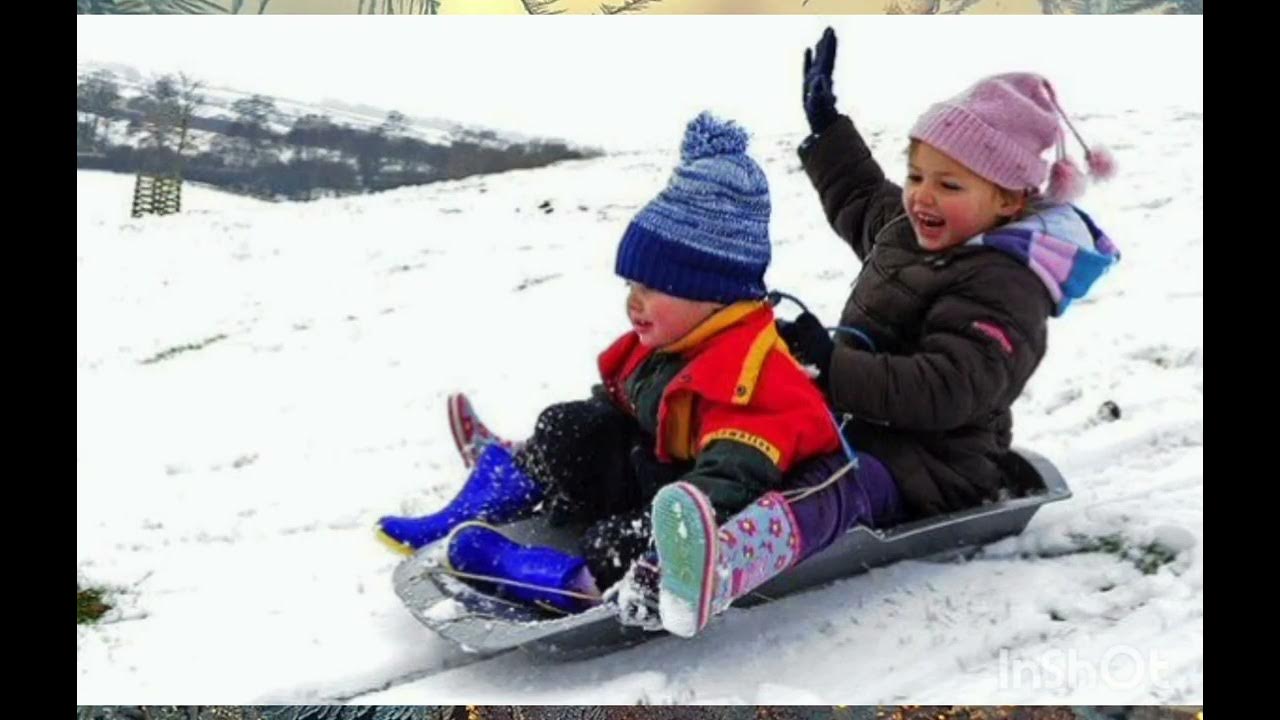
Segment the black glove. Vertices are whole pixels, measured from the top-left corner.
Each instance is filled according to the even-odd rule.
[[[793,322],[777,321],[778,333],[787,344],[789,349],[799,362],[816,366],[820,376],[815,380],[826,394],[827,390],[827,380],[834,348],[834,342],[821,322],[812,313],[804,312]]]
[[[832,78],[837,44],[834,30],[828,27],[817,44],[816,50],[806,48],[804,58],[803,106],[812,134],[819,135],[838,119]]]

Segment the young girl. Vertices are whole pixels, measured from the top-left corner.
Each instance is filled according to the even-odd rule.
[[[1069,203],[1083,189],[1084,177],[1066,155],[1060,118],[1084,145],[1059,106],[1050,82],[1035,74],[1013,73],[983,79],[961,94],[930,107],[911,128],[905,186],[888,181],[850,119],[836,112],[831,82],[837,40],[829,27],[813,53],[806,49],[804,103],[812,132],[798,151],[831,225],[862,263],[833,341],[820,320],[808,312],[780,329],[795,357],[818,368],[818,384],[844,422],[844,438],[857,450],[861,467],[794,502],[774,492],[760,501],[785,505],[798,517],[821,507],[829,519],[822,533],[800,538],[803,550],[792,563],[823,549],[856,523],[867,522],[867,474],[889,474],[906,518],[918,518],[968,508],[996,498],[1004,482],[1003,465],[1011,443],[1011,406],[1045,354],[1048,317],[1061,315],[1120,255],[1087,214]],[[705,559],[684,568],[661,557],[662,621],[671,631],[689,635],[753,584],[739,581],[725,559],[760,550],[760,539],[749,541],[732,524],[719,528],[706,513],[697,513],[697,489],[678,483],[657,494],[653,510],[677,508],[688,522],[654,528],[660,556],[691,557],[688,547],[706,548]],[[1104,179],[1113,171],[1108,154],[1085,147],[1091,174]],[[1040,156],[1056,146],[1057,158],[1051,165]]]

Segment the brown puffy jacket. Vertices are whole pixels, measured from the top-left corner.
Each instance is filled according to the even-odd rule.
[[[1046,352],[1046,324],[1054,303],[1044,285],[1027,266],[997,249],[964,245],[937,253],[920,249],[904,211],[901,187],[888,180],[849,119],[843,116],[832,126],[800,147],[801,162],[819,195],[829,222],[863,262],[839,322],[864,332],[876,344],[873,352],[841,332],[830,366],[828,391],[835,410],[851,415],[844,432],[854,446],[882,460],[892,472],[910,512],[919,517],[970,507],[995,497],[1003,482],[1002,461],[1011,444],[1012,419],[1010,408]]]

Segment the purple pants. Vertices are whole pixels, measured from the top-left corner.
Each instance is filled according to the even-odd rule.
[[[802,543],[797,563],[826,548],[853,526],[886,527],[900,521],[903,514],[901,497],[890,472],[878,459],[864,453],[858,453],[858,469],[851,470],[830,485],[789,504],[799,527]],[[812,461],[802,470],[791,475],[787,490],[814,487],[825,481],[849,461],[841,454],[828,456]]]

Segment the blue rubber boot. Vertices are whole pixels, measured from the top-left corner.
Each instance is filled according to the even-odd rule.
[[[545,495],[541,485],[529,477],[514,464],[511,452],[498,444],[489,444],[482,452],[462,489],[452,501],[440,511],[420,517],[408,517],[386,516],[378,521],[379,534],[395,548],[411,552],[448,535],[450,531],[463,522],[476,520],[499,524],[513,521],[528,515]]]
[[[495,529],[481,523],[467,523],[455,529],[448,541],[447,556],[451,569],[460,573],[463,579],[483,590],[514,601],[541,607],[550,607],[562,612],[576,613],[596,604],[598,595],[583,558],[548,547],[525,546],[511,540]]]

